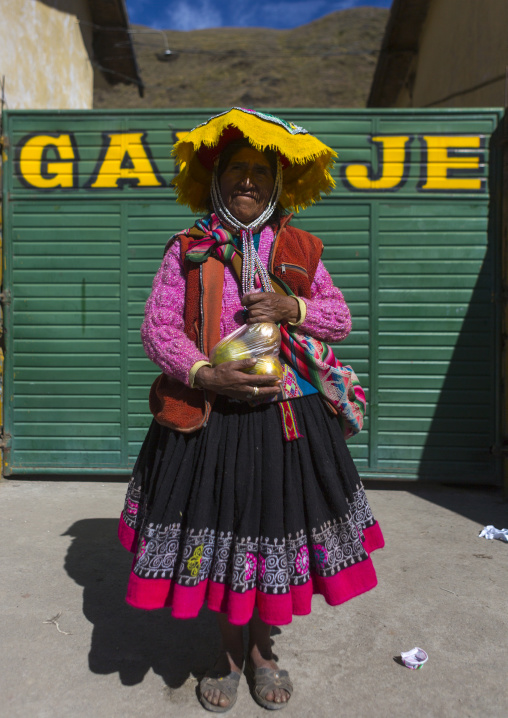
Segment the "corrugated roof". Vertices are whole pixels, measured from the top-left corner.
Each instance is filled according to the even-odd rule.
[[[121,83],[138,85],[139,95],[143,96],[144,86],[140,76],[131,35],[129,31],[129,20],[125,0],[88,0],[92,21],[94,25],[93,34],[94,65],[104,73],[108,81],[112,84]]]

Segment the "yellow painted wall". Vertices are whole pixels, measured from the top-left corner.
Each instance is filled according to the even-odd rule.
[[[434,107],[495,107],[504,106],[505,79],[505,69],[508,64],[508,0],[432,0],[427,18],[421,34],[419,52],[413,67],[415,77],[411,92],[411,83],[400,93],[396,106]]]
[[[93,105],[93,68],[90,61],[92,28],[78,23],[78,19],[90,22],[87,0],[0,0],[0,76],[5,74],[5,95],[9,109],[91,109]]]

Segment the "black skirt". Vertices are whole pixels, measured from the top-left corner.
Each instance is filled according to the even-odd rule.
[[[193,434],[183,434],[152,423],[143,445],[130,482],[118,532],[123,545],[136,554],[128,586],[127,601],[136,607],[149,609],[172,606],[174,617],[195,617],[205,600],[211,609],[226,612],[231,623],[244,624],[249,620],[256,605],[264,622],[278,625],[291,622],[292,615],[310,613],[313,593],[322,593],[329,604],[336,605],[375,586],[377,579],[368,553],[383,546],[382,532],[373,517],[358,474],[335,416],[331,415],[317,394],[290,401],[301,437],[287,442],[282,429],[280,407],[274,403],[256,407],[222,398],[217,399],[207,427]]]

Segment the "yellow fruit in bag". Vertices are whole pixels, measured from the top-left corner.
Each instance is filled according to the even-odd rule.
[[[216,366],[219,364],[230,361],[238,361],[250,358],[251,354],[244,341],[237,339],[233,339],[224,343],[220,343],[214,348],[212,356],[212,366]]]
[[[248,373],[267,374],[282,377],[282,368],[277,358],[280,348],[281,337],[279,328],[272,322],[263,322],[250,325],[243,325],[222,339],[213,349],[210,356],[210,360],[213,367],[228,361],[243,360],[249,358],[255,358],[259,362]]]
[[[269,322],[261,322],[249,326],[248,330],[244,335],[244,341],[254,350],[257,355],[279,353],[281,337],[280,331],[276,324]]]
[[[251,368],[243,370],[248,374],[265,375],[269,375],[277,377],[278,379],[282,379],[283,375],[283,371],[282,366],[278,358],[272,355],[268,355],[257,358],[256,364]]]

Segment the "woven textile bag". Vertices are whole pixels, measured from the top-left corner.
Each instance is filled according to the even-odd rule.
[[[330,346],[312,337],[281,325],[281,355],[285,360],[296,368],[305,379],[315,387],[337,413],[341,428],[346,439],[359,433],[363,427],[366,404],[365,392],[361,386],[357,376],[351,366],[343,365],[335,356]]]

